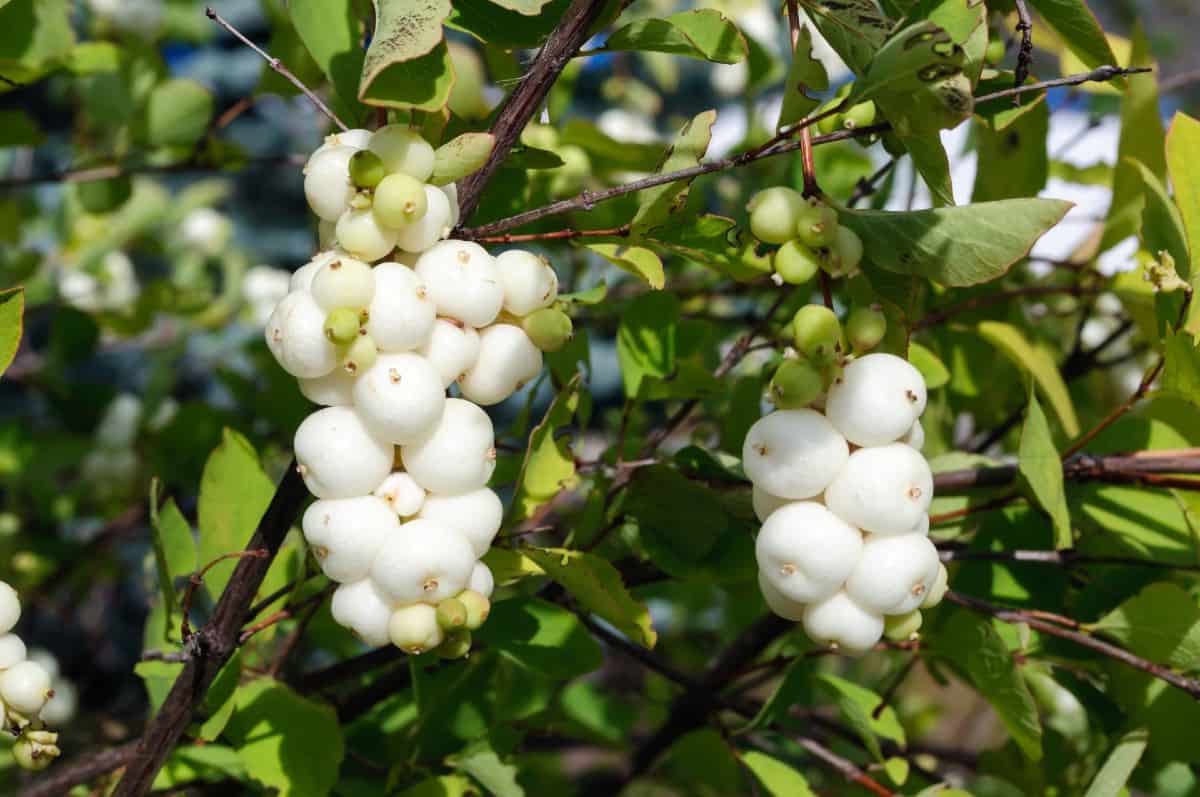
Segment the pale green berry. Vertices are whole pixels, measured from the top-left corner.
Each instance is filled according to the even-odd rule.
[[[326,317],[324,329],[326,337],[335,344],[342,345],[353,343],[360,335],[361,312],[350,308],[343,307],[332,310]]]
[[[389,125],[375,131],[372,135],[367,148],[380,157],[388,174],[402,172],[422,182],[427,181],[433,171],[435,156],[432,146],[422,138],[420,134],[403,125]]]
[[[375,188],[385,176],[386,172],[382,159],[376,153],[364,149],[355,153],[349,160],[349,171],[351,180],[355,186],[365,189]]]
[[[824,390],[824,378],[821,371],[811,362],[806,360],[790,359],[784,361],[775,372],[768,389],[768,397],[778,409],[797,409],[806,407],[818,399]]]
[[[851,346],[857,354],[871,350],[881,342],[886,334],[887,326],[886,317],[878,305],[857,308],[849,316],[846,323],[846,336]]]
[[[934,607],[940,603],[948,590],[948,572],[944,563],[939,563],[939,571],[934,582],[929,588],[923,601],[920,608],[926,609]]]
[[[811,304],[800,308],[795,315],[792,322],[793,341],[796,348],[804,357],[819,363],[832,362],[838,354],[845,351],[841,324],[832,310],[821,305]]]
[[[573,324],[569,316],[560,309],[550,307],[537,310],[520,320],[520,324],[534,345],[543,352],[556,352],[562,349],[573,337]]]
[[[796,227],[801,213],[806,204],[800,193],[788,187],[772,187],[759,192],[753,196],[747,206],[750,216],[750,228],[753,235],[762,242],[782,245],[796,236]]]
[[[489,600],[480,593],[468,589],[460,593],[456,598],[465,606],[467,614],[466,629],[475,630],[482,626],[489,614],[491,605]]]
[[[831,207],[816,199],[807,199],[796,217],[795,237],[802,243],[812,248],[823,248],[831,246],[836,239],[839,226],[837,214]]]
[[[454,631],[463,628],[466,624],[468,615],[466,606],[458,598],[449,598],[440,602],[437,607],[437,622],[446,631]]]
[[[785,243],[775,254],[773,260],[774,270],[784,282],[791,284],[803,284],[812,279],[820,268],[821,258],[811,248],[797,240],[792,240]]]
[[[383,178],[374,191],[373,210],[378,221],[385,226],[393,228],[402,228],[419,220],[427,213],[428,205],[424,183],[406,174],[394,173]]]
[[[854,106],[841,115],[841,127],[848,130],[853,130],[873,126],[876,120],[876,107],[874,101],[868,101]]]
[[[863,258],[864,249],[862,240],[854,231],[844,226],[839,226],[836,231],[836,238],[830,250],[830,257],[825,263],[826,270],[833,276],[838,277],[850,276],[857,270]]]
[[[378,351],[376,345],[371,337],[365,334],[359,334],[341,353],[341,364],[347,373],[354,375],[360,374],[371,368],[377,359]]]
[[[885,617],[884,636],[888,639],[894,641],[904,641],[913,638],[921,627],[923,618],[920,609],[916,609],[901,615],[890,615]]]

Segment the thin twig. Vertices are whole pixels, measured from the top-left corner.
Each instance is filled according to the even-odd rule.
[[[1026,0],[1015,0],[1016,9],[1018,16],[1016,28],[1021,38],[1015,71],[1014,87],[1019,90],[1025,82],[1029,74],[1032,63],[1033,44],[1032,37],[1033,26],[1032,19],[1026,4]],[[1020,104],[1020,92],[1014,95],[1014,104]]]
[[[631,224],[624,224],[617,227],[604,229],[576,229],[570,228],[540,233],[514,234],[508,233],[474,239],[479,243],[484,244],[502,244],[554,240],[567,240],[583,237],[628,237],[631,231]]]
[[[972,549],[952,544],[939,545],[939,552],[943,561],[991,561],[1042,564],[1070,568],[1078,566],[1119,566],[1189,572],[1200,572],[1200,564],[1184,564],[1133,557],[1093,555],[1083,554],[1074,549],[1049,550],[1031,549],[1014,549],[997,551]]]
[[[230,552],[217,557],[189,576],[189,581],[181,601],[181,635],[184,642],[188,642],[192,635],[189,622],[189,618],[195,594],[199,587],[203,586],[203,580],[205,576],[212,568],[221,563],[246,557],[265,558],[270,554],[266,549],[250,549],[241,551]]]
[[[944,323],[956,315],[996,304],[1003,304],[1013,299],[1052,295],[1062,295],[1077,296],[1100,293],[1099,288],[1085,287],[1074,283],[1065,285],[1034,285],[982,294],[931,312],[913,325],[914,332]]]
[[[859,179],[856,184],[854,193],[850,196],[846,203],[847,207],[853,208],[861,201],[875,194],[878,189],[878,185],[897,165],[899,159],[892,157],[868,177]]]
[[[218,14],[210,7],[206,7],[205,12],[206,16],[215,22],[266,61],[269,67],[293,85],[322,113],[344,131],[349,129],[326,104],[285,66],[281,62],[279,58],[272,56],[253,42],[230,23]]]

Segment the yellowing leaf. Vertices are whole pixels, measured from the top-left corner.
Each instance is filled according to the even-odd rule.
[[[586,245],[588,249],[599,254],[614,265],[645,280],[651,287],[657,290],[662,289],[665,284],[664,266],[659,256],[652,251],[640,246],[606,243]]]

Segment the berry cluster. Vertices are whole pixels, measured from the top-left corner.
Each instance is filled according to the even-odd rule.
[[[46,729],[41,713],[55,693],[51,687],[52,673],[42,664],[28,657],[24,641],[12,631],[20,617],[21,609],[18,593],[8,584],[0,580],[0,730],[15,736],[13,755],[18,765],[31,770],[41,770],[61,754],[57,745],[58,733]]]
[[[863,242],[854,231],[840,224],[836,211],[816,198],[807,198],[791,188],[777,186],[760,191],[752,197],[747,206],[751,233],[762,243],[780,245],[772,260],[776,281],[802,285],[812,279],[820,269],[834,277],[848,277],[856,274],[864,252]]]
[[[484,406],[500,403],[541,373],[543,352],[561,348],[571,334],[571,321],[556,305],[558,280],[548,262],[529,252],[513,250],[494,257],[476,243],[445,239],[455,219],[454,191],[423,184],[432,171],[433,148],[406,128],[390,125],[372,133],[356,130],[334,136],[310,158],[305,184],[310,206],[326,222],[336,219],[332,246],[294,273],[288,294],[279,302],[265,328],[266,341],[281,366],[298,379],[303,394],[323,407],[304,420],[295,433],[294,452],[302,478],[317,499],[302,517],[303,534],[326,575],[340,584],[331,600],[334,619],[374,646],[390,642],[413,655],[434,649],[449,658],[467,654],[471,632],[487,618],[494,577],[481,559],[500,528],[504,508],[498,495],[486,486],[495,465],[494,430]],[[377,264],[398,246],[405,254]],[[457,381],[458,398],[446,392]]]
[[[797,312],[790,326],[797,356],[786,358],[775,373],[767,393],[777,408],[750,427],[743,448],[744,469],[753,486],[753,507],[762,525],[756,541],[760,588],[769,607],[779,616],[802,623],[810,637],[851,652],[867,651],[885,635],[899,640],[913,635],[921,625],[921,609],[937,604],[946,590],[946,570],[928,536],[933,483],[930,468],[920,452],[924,435],[919,419],[926,405],[926,388],[921,374],[908,361],[888,353],[864,353],[881,342],[887,327],[881,312],[865,307],[851,314],[844,331],[834,312],[820,305],[806,305]]]

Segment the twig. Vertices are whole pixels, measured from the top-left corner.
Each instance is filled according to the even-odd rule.
[[[884,179],[896,166],[898,159],[893,157],[868,177],[859,179],[856,184],[854,193],[848,199],[846,205],[851,208],[855,207],[858,203],[874,194],[878,189],[878,183]]]
[[[305,609],[316,607],[333,592],[334,585],[330,585],[320,591],[311,595],[294,605],[285,607],[273,613],[267,617],[244,628],[238,638],[238,645],[244,644],[257,633],[294,616]]]
[[[189,581],[181,602],[181,635],[185,645],[192,636],[189,621],[189,617],[195,593],[203,584],[204,576],[215,566],[223,562],[244,557],[265,558],[270,555],[266,549],[250,549],[241,551],[230,552],[217,557],[189,576]]]
[[[265,60],[269,67],[297,88],[321,112],[332,121],[344,132],[349,129],[326,104],[285,66],[281,62],[279,58],[272,56],[249,39],[230,23],[218,14],[210,7],[206,7],[205,12],[206,16],[212,20]]]
[[[1099,293],[1097,288],[1082,286],[1074,283],[1066,285],[1042,285],[1028,286],[979,295],[941,309],[935,310],[916,322],[912,328],[914,332],[944,323],[955,315],[996,304],[1001,304],[1017,298],[1052,295],[1062,295],[1077,296]]]
[[[1015,70],[1014,88],[1020,89],[1029,75],[1032,62],[1033,45],[1032,36],[1033,27],[1032,19],[1026,4],[1026,0],[1015,0],[1018,22],[1015,28],[1021,37]],[[1014,95],[1014,104],[1020,104],[1020,92]]]
[[[930,514],[929,519],[931,527],[972,515],[1000,508],[1021,497],[1018,493],[1013,492],[998,496],[982,503],[969,505],[960,509],[938,514]]]
[[[1081,554],[1075,549],[1052,550],[1018,549],[996,551],[971,549],[958,545],[943,545],[938,547],[942,561],[993,561],[1043,564],[1069,568],[1088,565],[1137,567],[1175,571],[1200,572],[1200,564],[1183,564],[1130,557]]]
[[[800,147],[803,182],[803,194],[808,197],[819,196],[820,192],[816,179],[813,155],[813,147],[810,123],[800,128]],[[800,56],[797,49],[801,27],[797,0],[787,0],[786,4],[789,26],[790,40],[793,60]]]
[[[795,740],[812,755],[840,773],[845,779],[862,787],[879,797],[896,797],[895,793],[876,781],[864,772],[861,768],[810,737],[802,737]]]
[[[897,692],[914,668],[919,659],[918,655],[914,652],[892,679],[881,695],[879,703],[873,708],[871,715],[873,719],[878,719],[893,700]]]
[[[604,229],[576,229],[570,228],[540,233],[515,234],[507,233],[474,239],[480,244],[503,244],[525,242],[553,240],[566,240],[583,237],[626,237],[630,235],[631,229],[631,224],[624,224],[617,227]]]
[[[1200,448],[1193,449],[1155,450],[1098,456],[1078,454],[1068,458],[1063,464],[1064,479],[1080,481],[1106,481],[1144,478],[1149,475],[1200,473]],[[935,491],[940,495],[958,493],[980,488],[1001,487],[1011,484],[1017,477],[1017,465],[996,466],[949,471],[936,474],[934,478]]]
[[[949,601],[982,614],[988,615],[1007,623],[1024,624],[1041,632],[1073,642],[1094,652],[1125,664],[1161,680],[1183,691],[1195,699],[1200,700],[1200,681],[1185,677],[1167,668],[1136,655],[1127,650],[1079,631],[1066,628],[1041,618],[1027,610],[1011,609],[994,605],[982,600],[949,590],[945,596]]]
[[[138,742],[134,740],[115,747],[87,754],[69,762],[65,762],[52,768],[20,792],[20,797],[60,797],[71,792],[72,787],[90,781],[99,776],[124,766],[135,754]]]
[[[1173,92],[1188,86],[1193,83],[1200,81],[1200,69],[1193,69],[1162,79],[1159,85],[1159,91],[1164,94]]]

